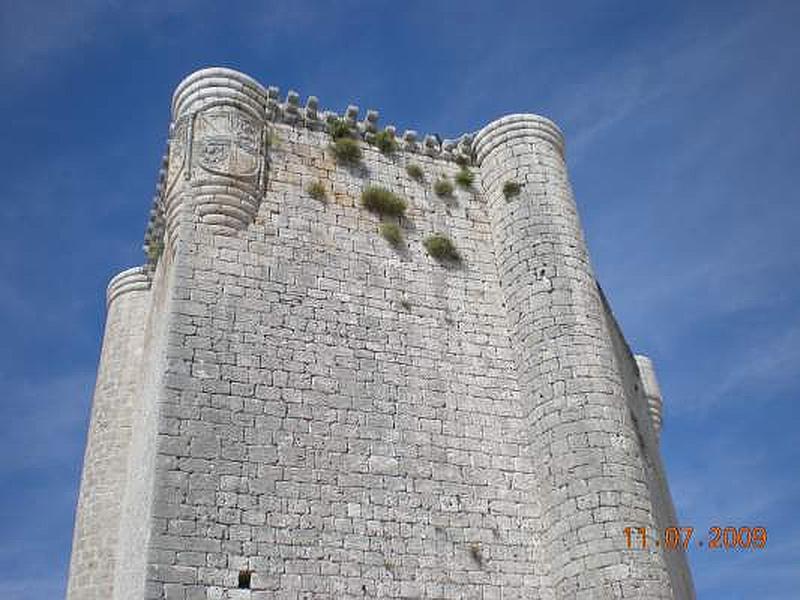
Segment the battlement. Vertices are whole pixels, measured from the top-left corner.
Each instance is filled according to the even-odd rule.
[[[359,107],[351,104],[341,113],[320,108],[319,99],[311,94],[302,105],[299,92],[289,90],[281,102],[279,89],[273,86],[265,87],[251,77],[231,69],[215,67],[199,70],[189,75],[177,87],[172,97],[169,139],[158,177],[143,246],[151,270],[164,248],[164,234],[168,222],[174,221],[176,205],[167,206],[167,200],[176,182],[169,174],[182,170],[182,163],[192,157],[184,155],[184,148],[192,143],[185,137],[193,135],[185,124],[186,117],[210,108],[232,106],[243,111],[261,125],[259,139],[250,142],[259,146],[266,163],[269,143],[268,124],[304,128],[314,131],[328,131],[337,122],[345,122],[356,137],[367,144],[373,144],[380,132],[392,140],[399,152],[423,155],[463,165],[473,165],[479,162],[495,148],[522,135],[536,134],[556,145],[563,156],[563,137],[557,126],[549,119],[531,114],[506,116],[489,124],[478,133],[479,145],[474,133],[465,133],[453,139],[441,139],[438,134],[419,135],[416,130],[408,129],[399,137],[395,124],[379,128],[379,111],[368,109],[362,119]],[[257,207],[257,201],[251,198],[243,203],[240,195],[222,211],[229,217],[219,219],[221,226],[230,225],[231,231],[251,219]],[[269,176],[263,164],[258,178]]]
[[[362,117],[359,106],[351,104],[341,113],[320,108],[319,99],[313,95],[308,96],[305,103],[301,103],[300,94],[292,89],[287,92],[284,100],[280,100],[280,89],[274,86],[265,87],[250,77],[231,69],[215,67],[199,70],[186,77],[177,87],[172,100],[172,117],[177,118],[181,115],[220,103],[236,102],[247,108],[253,115],[273,123],[280,123],[317,130],[326,130],[332,122],[340,120],[350,125],[360,138],[368,143],[372,142],[375,134],[379,132],[379,111],[369,108]],[[440,139],[437,134],[418,135],[417,130],[407,129],[401,137],[400,151],[420,152],[450,160],[472,160],[472,134],[464,134],[455,139]],[[392,137],[396,137],[398,131],[396,125],[390,124],[381,129]]]

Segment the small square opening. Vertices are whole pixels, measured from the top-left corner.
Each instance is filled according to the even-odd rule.
[[[238,578],[238,589],[251,589],[251,581],[252,571],[248,570],[240,570]]]

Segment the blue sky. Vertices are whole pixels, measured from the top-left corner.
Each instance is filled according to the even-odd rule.
[[[654,358],[665,397],[663,451],[676,504],[683,522],[701,532],[714,525],[766,526],[770,537],[764,551],[691,551],[690,558],[700,599],[790,598],[800,586],[800,426],[797,389],[800,382],[800,209],[798,205],[800,76],[800,4],[789,2],[563,2],[559,3],[385,2],[190,2],[144,0],[134,3],[89,0],[18,2],[0,2],[0,140],[0,330],[0,531],[0,598],[46,600],[63,596],[81,460],[104,315],[103,289],[113,273],[142,261],[140,245],[166,134],[170,93],[181,77],[201,66],[224,65],[240,69],[267,84],[318,96],[324,108],[341,110],[350,103],[381,110],[381,122],[454,137],[511,111],[537,112],[555,119],[565,131],[572,180],[598,276],[633,349]]]

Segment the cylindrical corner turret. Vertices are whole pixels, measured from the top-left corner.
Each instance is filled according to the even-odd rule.
[[[474,148],[490,219],[500,282],[508,314],[510,334],[517,358],[521,395],[530,445],[527,452],[541,460],[539,479],[542,508],[542,559],[549,562],[547,576],[557,598],[591,597],[672,598],[670,584],[662,554],[626,548],[623,532],[626,527],[653,527],[651,500],[646,482],[644,460],[603,315],[603,310],[567,175],[562,134],[552,121],[533,114],[514,114],[491,122],[477,134]]]
[[[634,357],[639,371],[642,389],[648,405],[648,409],[657,438],[660,439],[663,417],[663,404],[661,390],[656,375],[654,365],[649,357],[642,355],[635,355]]]
[[[545,117],[533,114],[512,114],[493,121],[478,132],[475,138],[474,143],[477,164],[481,165],[497,148],[512,146],[514,141],[526,143],[536,139],[544,143],[549,143],[562,159],[564,152],[564,142],[563,135],[555,123]]]
[[[117,298],[129,292],[146,291],[150,289],[151,281],[150,277],[144,267],[138,266],[122,271],[111,279],[106,290],[106,303],[107,309],[110,309],[111,303]]]
[[[253,222],[263,193],[266,163],[267,91],[253,79],[234,70],[222,68],[207,68],[191,74],[179,84],[173,96],[167,179],[164,194],[167,232],[170,244],[174,247],[177,238],[181,211],[193,211],[199,221],[206,224],[215,233],[230,235]]]
[[[122,272],[112,279],[107,289],[107,317],[94,395],[75,524],[67,597],[71,600],[106,600],[112,597],[118,553],[118,531],[128,466],[128,453],[131,431],[140,391],[141,364],[144,347],[145,328],[150,302],[150,280],[144,268],[136,267]]]

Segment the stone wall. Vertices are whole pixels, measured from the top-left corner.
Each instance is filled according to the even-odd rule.
[[[669,490],[659,448],[659,440],[662,423],[661,402],[660,393],[652,363],[649,358],[639,355],[633,355],[604,295],[600,290],[606,320],[615,357],[622,379],[629,410],[636,424],[637,439],[645,467],[646,479],[652,504],[652,516],[656,531],[662,535],[666,528],[679,526]],[[663,553],[669,576],[674,598],[681,600],[694,598],[695,594],[685,552],[670,550]]]
[[[539,588],[541,576],[536,496],[530,488],[533,462],[521,454],[517,386],[485,208],[474,191],[456,191],[452,198],[437,198],[432,183],[459,170],[453,163],[421,155],[385,156],[366,146],[362,166],[347,170],[334,163],[327,133],[274,125],[267,188],[255,221],[236,237],[216,236],[214,225],[198,221],[185,232],[188,266],[176,281],[176,314],[186,359],[171,365],[162,429],[153,546],[159,559],[151,572],[166,594],[219,594],[236,587],[239,570],[253,570],[253,597],[447,597],[526,597]],[[409,201],[402,248],[396,249],[378,234],[379,219],[359,206],[360,192],[368,183],[388,187]],[[426,255],[421,241],[434,231],[449,234],[463,258],[459,264],[442,264]],[[313,200],[305,190],[310,182],[320,182],[327,191],[327,201]],[[410,160],[422,166],[426,181],[416,182],[404,170]]]
[[[561,133],[548,120],[525,114],[495,121],[478,134],[451,141],[406,132],[393,154],[375,149],[377,112],[360,120],[354,106],[340,116],[356,135],[364,156],[355,166],[336,163],[325,123],[332,119],[312,96],[303,109],[295,92],[279,104],[276,91],[227,69],[211,69],[189,76],[175,92],[169,145],[146,237],[153,307],[146,319],[140,407],[134,423],[121,512],[113,599],[199,600],[289,598],[692,598],[688,569],[661,553],[626,550],[622,528],[659,524],[674,519],[655,440],[642,447],[641,414],[654,436],[645,397],[628,389],[639,373],[619,352],[621,336],[595,284],[566,174]],[[388,189],[407,201],[406,216],[377,216],[360,205],[361,192],[372,184]],[[454,243],[461,260],[436,260],[425,250],[424,239],[442,233]],[[436,180],[455,180],[461,162],[476,177],[473,185],[442,197],[433,192]],[[393,246],[378,232],[382,221],[401,227],[402,241]],[[506,198],[506,182],[520,183],[519,194]],[[423,180],[409,176],[408,165],[420,166]],[[73,572],[80,572],[79,552],[73,551]]]

